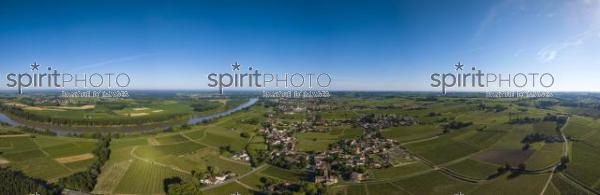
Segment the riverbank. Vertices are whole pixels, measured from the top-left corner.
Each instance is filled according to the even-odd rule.
[[[186,118],[178,118],[166,122],[134,125],[124,125],[102,126],[63,126],[21,119],[8,113],[0,113],[0,121],[11,126],[24,126],[36,129],[42,131],[48,130],[60,135],[78,134],[87,133],[122,133],[126,134],[131,133],[141,133],[161,131],[176,126],[189,125],[193,125],[217,118],[225,116],[253,105],[258,101],[258,98],[251,98],[246,102],[236,106],[236,107],[212,114],[199,116],[193,116]]]

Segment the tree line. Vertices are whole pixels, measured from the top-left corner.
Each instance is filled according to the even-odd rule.
[[[96,118],[55,118],[50,116],[28,112],[20,108],[14,106],[0,105],[0,110],[7,112],[15,116],[23,119],[59,125],[78,125],[97,126],[120,125],[135,124],[139,124],[161,122],[167,121],[173,119],[177,119],[186,117],[190,114],[184,113],[161,114],[149,116],[129,117]]]
[[[96,160],[90,165],[86,171],[76,173],[66,177],[59,179],[59,184],[63,186],[68,189],[86,192],[91,192],[96,184],[97,178],[100,174],[101,168],[104,164],[109,158],[110,154],[110,143],[111,139],[110,136],[101,136],[98,143],[97,148],[92,152],[96,156]]]
[[[53,195],[57,195],[61,193],[62,189],[60,186],[49,184],[45,181],[40,179],[30,177],[23,174],[22,172],[5,168],[0,167],[0,194],[40,194],[44,195],[48,194]]]

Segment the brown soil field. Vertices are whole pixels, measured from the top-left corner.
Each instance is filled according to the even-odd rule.
[[[517,166],[522,163],[526,161],[534,152],[533,150],[520,150],[500,149],[496,149],[494,150],[490,150],[479,154],[474,157],[475,159],[486,162],[500,165],[508,163],[512,166]]]
[[[0,166],[3,165],[10,163],[10,161],[4,159],[0,159]]]
[[[94,158],[94,155],[90,153],[87,153],[78,155],[71,156],[58,158],[54,159],[58,162],[62,164],[74,162],[91,159]]]

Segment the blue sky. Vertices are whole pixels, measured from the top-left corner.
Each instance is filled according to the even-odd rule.
[[[220,73],[231,72],[231,64],[237,61],[244,66],[251,65],[264,72],[280,73],[291,72],[327,72],[333,76],[332,89],[349,90],[439,90],[429,86],[431,73],[454,73],[453,65],[459,60],[469,67],[474,65],[485,72],[504,73],[550,72],[557,77],[553,91],[600,91],[600,0],[575,0],[569,1],[543,0],[485,1],[477,0],[439,1],[210,1],[10,1],[2,0],[0,4],[0,74],[31,72],[28,65],[34,62],[70,73],[99,72],[126,72],[132,76],[132,88],[153,89],[207,89],[207,75],[212,72]],[[1,88],[6,88],[6,78],[1,78]]]

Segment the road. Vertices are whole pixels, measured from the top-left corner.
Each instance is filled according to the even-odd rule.
[[[600,194],[600,192],[599,192],[592,188],[569,176],[567,175],[569,174],[558,173],[565,181],[572,184],[573,185],[589,194]],[[564,141],[564,146],[563,157],[569,157],[568,140],[564,132],[564,130],[568,124],[570,119],[568,117],[565,123],[559,130],[560,133]],[[559,159],[559,161],[554,168],[552,173],[548,179],[545,185],[540,194],[541,195],[545,193],[547,188],[551,182],[551,181],[553,177],[557,172],[558,167],[561,163]]]
[[[565,135],[563,130],[568,124],[570,118],[568,117],[566,120],[565,124],[559,129],[559,131],[561,135],[563,140],[564,146],[563,156],[560,158],[564,157],[567,157],[568,159],[568,140]],[[546,191],[551,182],[552,179],[554,175],[561,163],[561,159],[559,159],[559,161],[554,167],[544,187],[540,193],[540,195],[543,195]]]
[[[260,166],[255,168],[252,170],[244,174],[231,179],[229,179],[224,182],[220,184],[207,186],[202,188],[201,187],[201,191],[204,191],[219,187],[233,182],[239,182],[239,180],[258,171],[264,170],[264,169],[268,167],[268,165],[266,164],[264,164]]]
[[[157,165],[162,167],[169,168],[175,171],[183,173],[190,175],[191,175],[191,172],[183,170],[175,166],[168,165],[164,164],[154,161],[146,159],[140,157],[135,154],[135,150],[137,149],[137,146],[134,146],[132,150],[130,152],[130,156],[134,157],[135,159],[150,163],[154,165]]]

